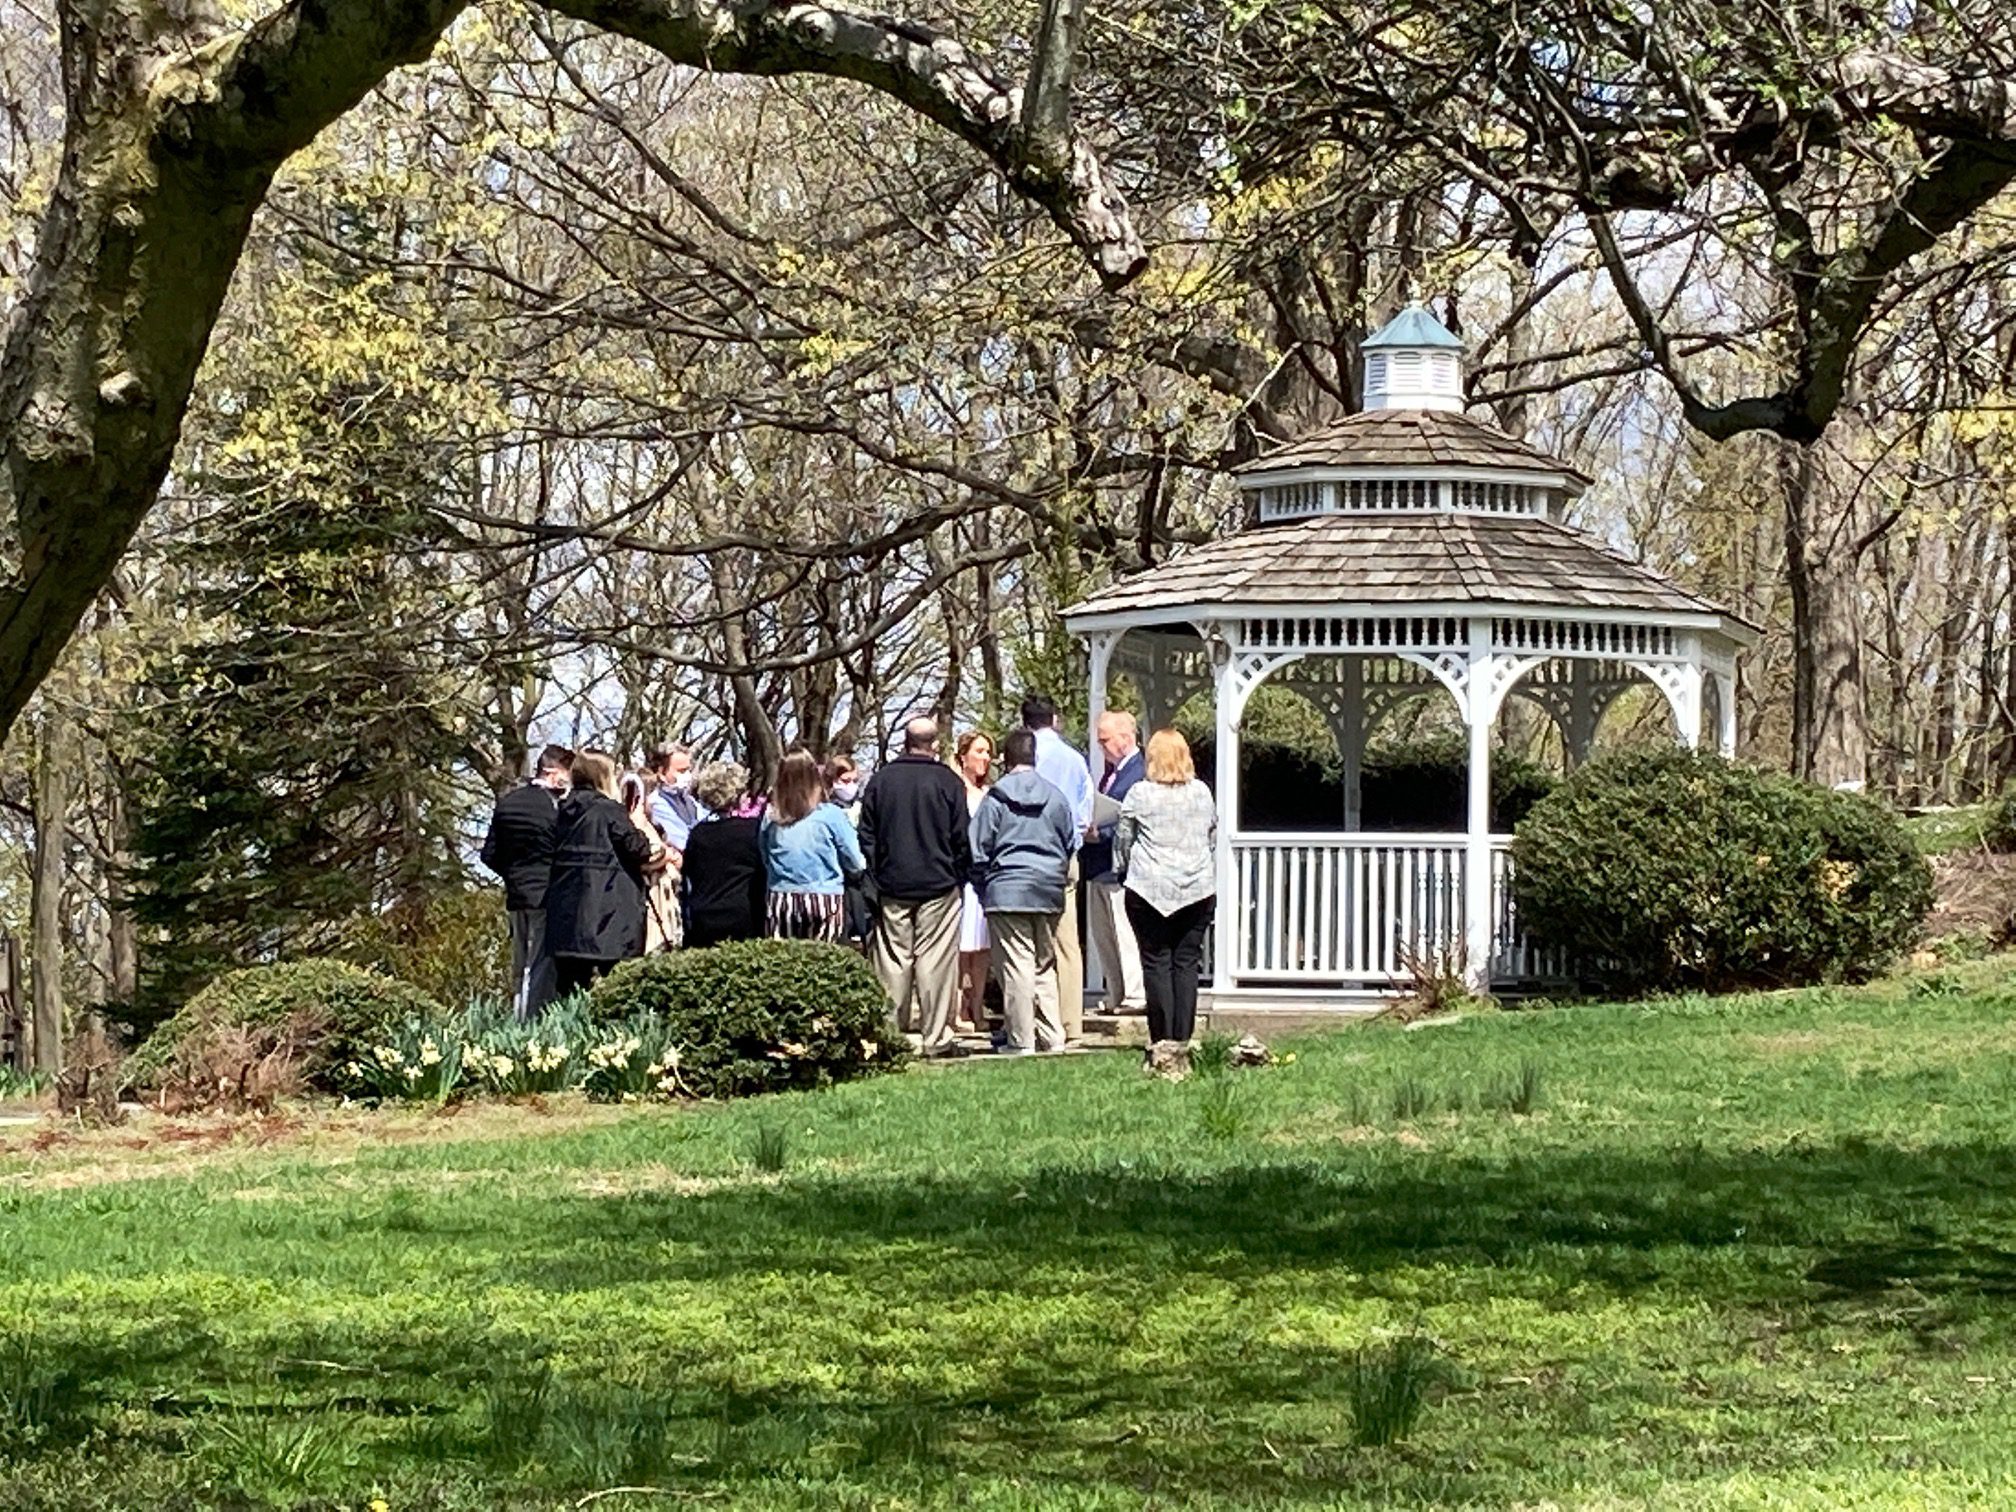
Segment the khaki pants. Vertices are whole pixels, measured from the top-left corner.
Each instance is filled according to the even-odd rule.
[[[989,912],[988,917],[995,965],[1003,986],[1005,1048],[1016,1051],[1061,1049],[1067,1040],[1059,1015],[1059,940],[1057,915],[1020,912]]]
[[[1104,1010],[1109,1012],[1144,1013],[1147,1001],[1140,949],[1126,913],[1124,886],[1107,878],[1086,883],[1089,932],[1105,983]]]
[[[1079,912],[1077,899],[1079,872],[1077,857],[1073,856],[1067,868],[1063,911],[1056,925],[1056,997],[1059,1019],[1067,1040],[1074,1042],[1082,1038],[1085,972],[1082,946],[1079,935]]]
[[[958,970],[962,893],[957,889],[937,897],[921,900],[881,899],[870,946],[871,964],[891,1000],[900,1028],[920,1034],[924,1052],[940,1050],[957,1039],[952,1027],[959,991]]]

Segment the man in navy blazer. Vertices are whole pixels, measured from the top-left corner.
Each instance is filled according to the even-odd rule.
[[[1113,871],[1113,823],[1095,826],[1081,853],[1090,934],[1105,982],[1101,1013],[1146,1013],[1145,987],[1139,950],[1126,914],[1123,887]],[[1104,757],[1104,773],[1095,791],[1117,804],[1146,771],[1135,716],[1123,710],[1108,710],[1099,719],[1095,736]]]
[[[498,798],[490,829],[480,851],[480,861],[504,881],[512,947],[514,1016],[521,1022],[536,1018],[556,994],[556,962],[547,947],[545,904],[556,840],[558,801],[570,791],[573,751],[558,745],[547,745],[540,754],[533,778]]]

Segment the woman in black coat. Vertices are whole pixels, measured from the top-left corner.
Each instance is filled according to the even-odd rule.
[[[651,857],[651,842],[618,799],[615,762],[599,752],[581,752],[573,759],[573,792],[559,805],[551,876],[546,895],[548,948],[556,963],[556,992],[562,997],[585,988],[617,962],[643,953],[645,868]]]
[[[744,812],[749,775],[744,767],[733,763],[711,763],[695,776],[691,792],[706,813],[689,833],[682,869],[688,947],[700,947],[763,936],[767,901],[767,878],[758,840],[759,817]]]

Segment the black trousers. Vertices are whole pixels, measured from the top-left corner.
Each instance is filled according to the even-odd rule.
[[[1215,914],[1215,897],[1206,897],[1165,915],[1130,890],[1125,897],[1125,909],[1141,955],[1149,1032],[1152,1041],[1175,1040],[1186,1043],[1194,1037],[1197,994],[1205,937]]]
[[[554,998],[563,998],[588,989],[601,977],[606,974],[618,963],[614,961],[573,956],[554,957],[555,975]]]

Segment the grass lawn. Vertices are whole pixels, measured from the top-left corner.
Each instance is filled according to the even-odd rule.
[[[1410,1032],[1374,1025],[1300,1039],[1294,1063],[1173,1086],[1145,1081],[1125,1055],[949,1067],[768,1103],[689,1109],[482,1109],[120,1130],[65,1139],[0,1129],[0,1509],[259,1505],[416,1508],[709,1505],[733,1507],[1980,1507],[2016,1505],[2016,968],[1997,961],[1855,991],[1514,1012]],[[1443,1375],[1411,1435],[1385,1448],[1353,1443],[1366,1346],[1422,1335]],[[1539,1105],[1515,1113],[1522,1073],[1538,1076]]]

